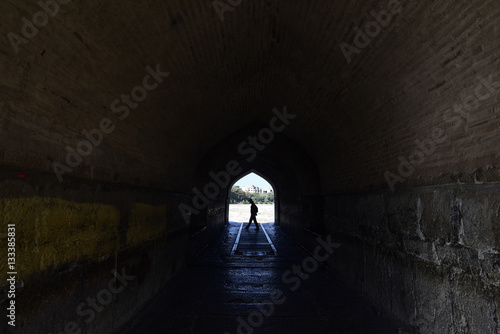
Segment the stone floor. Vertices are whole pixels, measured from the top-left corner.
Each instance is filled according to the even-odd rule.
[[[375,316],[370,307],[354,292],[346,288],[331,274],[321,267],[310,273],[308,279],[300,279],[291,273],[282,279],[283,274],[295,264],[299,264],[309,255],[294,243],[275,224],[263,224],[258,232],[253,225],[250,230],[242,229],[240,239],[248,241],[255,240],[262,245],[264,227],[276,249],[277,255],[273,252],[253,253],[233,251],[233,246],[241,227],[241,223],[230,223],[218,239],[198,259],[190,268],[180,275],[135,319],[127,327],[126,333],[166,333],[170,334],[207,333],[231,334],[236,333],[302,334],[329,333],[355,333],[384,334],[397,333],[397,329],[391,329]],[[264,305],[262,310],[255,306],[255,303]],[[277,305],[269,302],[273,297]],[[300,286],[296,285],[299,280]]]

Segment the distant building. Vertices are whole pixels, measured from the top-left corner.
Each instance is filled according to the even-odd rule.
[[[242,189],[244,192],[253,193],[262,193],[262,189],[253,185],[250,185],[242,187]]]
[[[248,186],[244,186],[241,188],[244,192],[251,193],[273,193],[273,189],[271,188],[267,188],[263,189],[253,185],[246,185]]]

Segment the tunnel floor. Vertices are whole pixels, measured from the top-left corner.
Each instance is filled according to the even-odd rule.
[[[389,327],[376,316],[368,304],[355,292],[348,289],[329,272],[321,267],[310,273],[307,279],[295,279],[301,282],[300,286],[282,279],[283,274],[295,264],[299,264],[309,255],[296,244],[274,224],[261,224],[261,229],[256,232],[254,224],[249,230],[241,229],[241,223],[229,223],[217,240],[208,247],[192,266],[172,281],[145,310],[132,321],[123,332],[130,333],[167,333],[171,334],[198,333],[218,333],[222,334],[245,333],[288,333],[312,334],[319,333],[359,333],[382,334],[397,333],[397,330]],[[270,306],[271,295],[278,288],[283,294],[273,295],[277,303],[274,307]],[[240,229],[241,233],[238,248],[243,247],[241,252],[233,248]],[[268,244],[263,228],[275,247],[275,252]],[[251,243],[255,243],[259,250],[252,253]],[[266,305],[261,311],[255,303]],[[287,278],[295,277],[291,273]]]

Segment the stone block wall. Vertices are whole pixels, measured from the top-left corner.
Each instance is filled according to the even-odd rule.
[[[498,329],[499,290],[500,282],[500,228],[500,185],[496,183],[478,185],[453,185],[420,187],[391,192],[374,192],[360,196],[342,195],[327,197],[325,219],[328,230],[342,245],[334,254],[328,267],[364,294],[382,314],[413,333],[495,333]]]

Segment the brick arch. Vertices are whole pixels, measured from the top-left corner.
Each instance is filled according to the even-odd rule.
[[[217,173],[224,170],[229,161],[237,161],[239,168],[238,173],[230,176],[230,180],[227,187],[211,203],[209,207],[192,220],[194,226],[206,226],[210,229],[217,230],[227,222],[227,199],[231,185],[243,176],[253,171],[257,171],[270,181],[278,194],[277,201],[277,216],[280,226],[292,235],[299,235],[304,227],[311,228],[321,224],[322,210],[321,190],[319,174],[314,161],[300,145],[287,137],[286,130],[282,133],[277,134],[272,142],[267,145],[253,160],[249,161],[243,156],[237,153],[237,147],[251,136],[267,126],[264,122],[253,122],[232,134],[212,148],[198,165],[193,189],[202,189],[213,180],[209,172]]]

